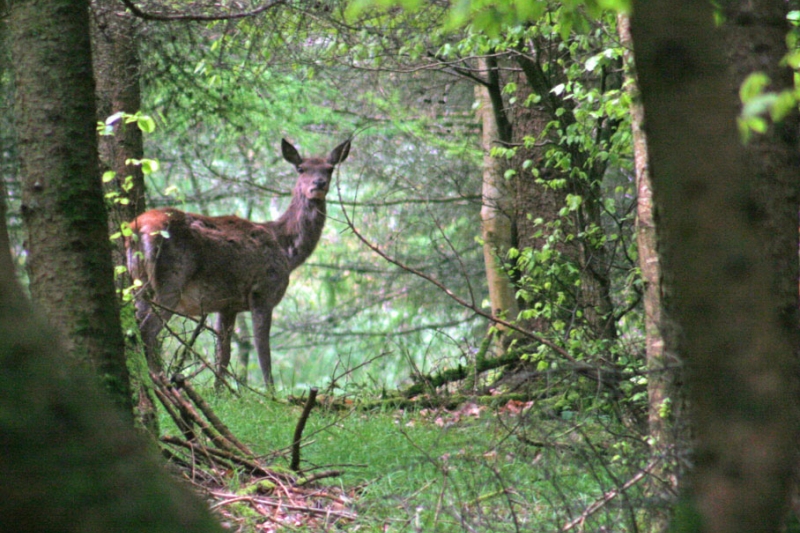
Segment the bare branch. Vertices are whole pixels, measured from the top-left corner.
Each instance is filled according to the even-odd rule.
[[[243,12],[224,14],[202,15],[196,15],[176,13],[164,14],[166,13],[151,13],[145,12],[140,9],[130,0],[122,0],[123,4],[137,17],[145,20],[158,21],[206,21],[234,20],[252,17],[267,11],[278,5],[285,3],[285,0],[277,0],[247,12]]]

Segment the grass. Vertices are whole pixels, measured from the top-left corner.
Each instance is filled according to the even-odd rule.
[[[356,506],[360,519],[347,530],[394,532],[417,531],[555,531],[576,518],[597,498],[628,480],[642,465],[622,459],[640,443],[618,438],[620,428],[603,415],[556,415],[531,408],[524,410],[500,407],[495,410],[468,405],[455,412],[379,410],[338,412],[315,409],[306,427],[302,468],[343,469],[344,475],[327,481],[357,494]],[[270,454],[289,445],[301,409],[247,392],[240,396],[216,396],[209,390],[202,393],[238,437],[260,454]],[[583,522],[580,531],[631,531],[639,518],[636,510],[639,496],[635,487],[624,496],[613,500]],[[276,456],[275,465],[288,466],[287,456]],[[165,431],[174,431],[165,420]]]

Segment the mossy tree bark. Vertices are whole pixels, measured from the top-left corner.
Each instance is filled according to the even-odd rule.
[[[797,322],[787,318],[785,305],[775,288],[791,281],[762,250],[779,238],[765,229],[766,212],[736,127],[738,105],[731,87],[721,32],[714,24],[711,4],[686,0],[634,1],[632,27],[639,79],[645,112],[662,269],[671,289],[665,304],[681,329],[680,352],[685,361],[690,420],[694,439],[694,467],[683,486],[674,526],[679,531],[738,532],[778,531],[787,507],[795,462],[798,432],[796,368]],[[797,259],[796,246],[789,254]]]
[[[186,487],[179,486],[164,470],[150,443],[138,436],[127,419],[111,405],[84,368],[63,365],[62,345],[53,341],[57,334],[35,314],[15,279],[8,248],[0,246],[0,414],[0,531],[36,533],[129,533],[201,533],[222,532],[202,502]]]
[[[129,382],[113,281],[107,219],[97,162],[95,90],[91,59],[88,0],[15,0],[10,3],[10,22],[16,93],[15,113],[23,191],[22,213],[27,235],[27,263],[33,300],[62,335],[66,350],[71,357],[91,365],[117,403],[129,412],[132,408]]]

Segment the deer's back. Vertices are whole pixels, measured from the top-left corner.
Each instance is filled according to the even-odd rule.
[[[255,292],[272,292],[280,300],[288,284],[290,268],[286,255],[280,247],[270,224],[259,224],[234,216],[211,217],[167,208],[148,211],[140,216],[130,225],[139,236],[140,257],[136,257],[129,246],[129,267],[133,275],[150,284],[157,299],[168,292],[180,294],[180,302],[175,310],[190,315],[195,315],[226,310],[243,311],[249,308],[249,297]]]

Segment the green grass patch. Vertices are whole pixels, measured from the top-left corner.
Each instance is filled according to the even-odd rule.
[[[384,410],[337,412],[314,409],[304,432],[303,469],[342,469],[344,476],[325,480],[355,494],[359,531],[541,531],[558,529],[581,516],[592,502],[629,479],[642,465],[625,458],[640,452],[641,442],[619,438],[621,428],[602,415],[557,415],[529,409],[520,412],[467,406],[455,412]],[[273,401],[249,392],[235,397],[203,392],[220,418],[257,453],[267,455],[289,446],[301,408]],[[638,519],[635,509],[640,505],[641,491],[634,487],[585,519],[583,530],[629,531]],[[274,465],[288,467],[288,454],[275,456]],[[164,432],[175,432],[168,421],[163,421]]]

